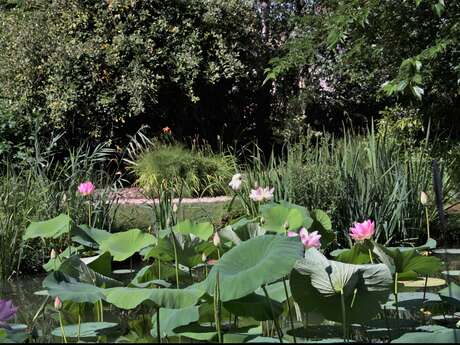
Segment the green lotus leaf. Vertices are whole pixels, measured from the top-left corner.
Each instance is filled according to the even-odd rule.
[[[223,307],[233,314],[238,316],[245,317],[251,317],[257,321],[273,320],[273,317],[277,319],[283,312],[283,304],[272,299],[268,301],[266,297],[255,293],[253,293],[248,295],[241,298],[223,303]],[[272,315],[272,307],[273,309],[273,315]]]
[[[391,260],[395,272],[398,273],[398,280],[405,280],[414,279],[421,275],[431,275],[441,271],[442,263],[439,258],[432,256],[423,256],[419,254],[416,248],[412,249],[391,248],[387,248],[377,244],[375,244],[381,251],[383,253],[387,255],[386,260]]]
[[[43,238],[41,239],[50,238],[58,238],[62,235],[70,231],[71,219],[65,214],[60,214],[60,215],[47,221],[33,222],[28,226],[23,237],[23,240],[26,240],[34,238]]]
[[[115,323],[101,322],[88,322],[77,325],[67,325],[63,327],[66,338],[78,338],[76,337],[85,338],[97,337],[103,335],[113,330],[114,326],[115,327],[119,325]],[[60,327],[53,330],[51,334],[57,337],[63,337],[62,331]]]
[[[108,276],[112,274],[112,258],[109,252],[105,252],[105,253],[98,255],[90,257],[81,258],[80,260],[84,263],[91,269],[96,272],[105,276]]]
[[[439,295],[441,299],[452,305],[456,306],[458,309],[460,306],[460,286],[454,283],[450,283],[449,286],[439,291]]]
[[[73,241],[83,245],[90,248],[99,248],[100,242],[110,237],[112,234],[107,231],[95,228],[89,227],[86,225],[79,225],[79,226],[71,230],[71,236]]]
[[[267,285],[266,284],[266,289],[268,294],[270,298],[278,302],[282,303],[287,300],[286,294],[285,287],[282,281]],[[290,285],[288,280],[285,282],[288,295],[288,298],[291,297]],[[263,296],[265,296],[262,288],[260,288],[255,291],[256,294]]]
[[[203,289],[199,289],[192,285],[185,289],[159,289],[118,287],[103,290],[107,301],[117,307],[123,309],[133,309],[146,301],[152,301],[156,306],[173,309],[180,309],[195,305],[204,293]]]
[[[77,253],[79,248],[73,247],[67,247],[62,253],[58,254],[55,258],[51,259],[45,264],[42,266],[45,270],[47,272],[59,270],[60,267],[62,262],[73,254]]]
[[[171,337],[177,334],[173,331],[179,327],[188,325],[199,320],[199,306],[190,306],[190,307],[179,309],[173,309],[161,308],[159,309],[160,323],[160,330],[162,338],[167,337]],[[155,313],[152,318],[152,326],[151,334],[153,337],[157,337],[157,316]]]
[[[301,308],[306,312],[317,311],[329,320],[342,322],[341,295],[342,293],[345,303],[347,322],[360,322],[369,320],[379,312],[381,303],[387,302],[392,279],[391,273],[387,266],[382,264],[368,265],[355,265],[327,260],[317,249],[311,248],[305,252],[305,259],[298,261],[291,275],[290,282],[292,295]]]
[[[109,238],[103,239],[100,243],[100,248],[101,252],[109,252],[113,257],[115,261],[123,261],[127,259],[144,248],[156,244],[156,238],[150,234],[145,233],[138,229],[132,229],[127,231],[113,234]]]
[[[63,301],[70,301],[78,303],[85,303],[83,302],[94,303],[105,298],[104,294],[102,293],[103,289],[93,285],[79,282],[72,278],[66,277],[58,272],[54,272],[47,276],[43,282],[43,286],[51,297],[58,297]]]
[[[311,216],[313,221],[309,230],[310,232],[314,231],[318,231],[321,236],[321,245],[323,248],[330,244],[334,240],[336,239],[336,235],[332,230],[332,223],[330,218],[327,213],[318,209],[316,209],[311,212]]]
[[[119,281],[113,279],[95,271],[83,262],[78,255],[74,255],[62,262],[59,268],[59,272],[64,274],[80,282],[98,286],[99,287],[116,287],[124,285]],[[108,259],[106,254],[101,257],[102,262]]]
[[[199,223],[195,223],[187,219],[177,224],[174,229],[177,232],[186,235],[193,235],[197,237],[203,241],[207,241],[212,235],[214,231],[214,228],[212,224],[208,222]]]
[[[307,217],[305,209],[304,213],[300,208],[288,208],[284,206],[280,205],[275,206],[267,209],[262,212],[262,216],[264,220],[262,226],[264,230],[280,233],[284,233],[287,231],[296,231],[303,226],[305,222]]]
[[[263,285],[273,282],[289,274],[293,267],[296,261],[302,257],[303,247],[300,242],[292,238],[288,238],[284,236],[264,235],[246,241],[226,252],[211,270],[207,278],[203,283],[208,294],[213,296],[218,276],[219,277],[220,293],[221,300],[225,302],[243,297],[253,292]]]

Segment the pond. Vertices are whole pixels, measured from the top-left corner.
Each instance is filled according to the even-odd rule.
[[[27,325],[29,331],[35,328],[38,341],[56,343],[62,342],[62,338],[51,335],[52,331],[60,326],[57,318],[57,314],[52,307],[52,302],[45,296],[37,295],[36,292],[43,290],[42,283],[46,275],[38,275],[22,276],[0,284],[0,294],[2,299],[11,299],[15,305],[20,307],[19,308],[15,318],[11,323]],[[309,331],[309,336],[324,337],[340,337],[340,326],[323,322],[323,324]],[[135,319],[134,315],[128,315],[116,309],[105,309],[104,314],[104,321],[119,323],[127,322],[130,318]],[[455,271],[460,269],[460,254],[452,254],[447,255],[447,266],[445,260],[443,270]],[[120,279],[120,275],[117,275],[117,279],[127,282],[133,276],[130,274],[121,274],[126,279]],[[417,288],[402,288],[400,292],[407,291],[423,291],[423,287]],[[447,285],[442,285],[444,286],[428,288],[427,292],[436,292]],[[444,324],[446,323],[439,318],[431,320],[431,323]],[[301,337],[305,334],[300,327],[296,329],[296,334]],[[37,312],[42,308],[46,301],[45,310],[36,318]],[[444,260],[446,255],[438,253],[434,254]],[[438,273],[436,277],[446,279],[445,275]],[[288,320],[284,319],[280,321],[288,327]],[[458,276],[455,276],[450,279],[458,283]],[[134,269],[138,270],[140,266],[135,265]],[[91,314],[89,314],[89,321],[91,318]]]

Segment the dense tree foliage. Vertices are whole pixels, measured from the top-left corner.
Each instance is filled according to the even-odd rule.
[[[350,119],[359,123],[372,117],[376,118],[384,107],[399,103],[410,109],[417,109],[426,122],[430,118],[440,121],[443,128],[460,129],[460,19],[460,3],[456,1],[430,0],[402,1],[352,0],[346,1],[336,0],[318,1],[304,1],[291,18],[292,29],[286,42],[271,61],[268,78],[275,80],[291,93],[293,82],[298,91],[294,93],[300,105],[298,114],[307,117],[307,122],[333,129],[335,123]]]
[[[417,114],[424,121],[433,118],[447,129],[459,129],[460,5],[457,1],[430,0],[396,1],[358,0],[173,0],[169,1],[121,0],[0,0],[0,152],[12,153],[27,151],[35,132],[45,138],[61,132],[70,144],[87,138],[98,140],[110,139],[118,143],[146,123],[156,132],[165,125],[172,127],[176,136],[201,136],[215,143],[218,134],[227,144],[261,137],[268,146],[275,140],[296,139],[308,126],[319,130],[338,131],[346,120],[358,126],[380,116],[381,110],[395,108],[400,116]]]

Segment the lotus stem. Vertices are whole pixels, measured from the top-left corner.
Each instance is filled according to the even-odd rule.
[[[68,343],[65,333],[63,325],[62,315],[60,311],[59,312],[59,318],[61,331],[64,342],[64,343]]]
[[[178,259],[176,243],[176,239],[172,230],[171,228],[171,232],[173,243],[174,252],[175,262],[175,266],[176,284],[176,288],[178,289],[180,288],[179,283],[179,275],[178,270],[179,272],[178,263]]]
[[[342,319],[343,337],[346,342],[348,341],[347,331],[346,318],[346,313],[344,296],[343,289],[340,290],[341,298],[342,317]]]
[[[285,279],[283,277],[284,292],[285,290],[286,299],[288,307],[289,319],[290,319],[291,327],[294,343],[297,343],[295,334],[294,329],[294,325],[292,313],[291,306],[289,299],[287,287]]]
[[[429,240],[431,238],[430,233],[430,227],[429,216],[427,207],[424,207],[425,211],[426,220],[427,232],[427,236]]]
[[[157,329],[157,339],[158,343],[161,343],[161,335],[160,318],[160,309],[158,306],[157,311],[156,325]]]
[[[102,299],[100,300],[99,301],[100,310],[101,322],[105,321],[104,320],[104,314],[103,303]]]
[[[220,293],[219,276],[219,272],[217,272],[216,279],[216,284],[214,294],[214,309],[215,323],[216,331],[218,335],[218,341],[219,343],[223,343],[222,335],[221,331],[220,310]]]
[[[88,225],[90,229],[92,227],[91,222],[91,198],[89,198],[88,201]]]
[[[77,338],[77,342],[80,342],[80,337],[81,323],[80,308],[80,304],[78,307],[78,327]]]
[[[372,252],[369,248],[368,250],[371,264],[374,264],[372,253]]]
[[[394,289],[395,301],[396,313],[396,317],[398,325],[398,329],[399,327],[399,314],[398,297],[398,274],[396,271],[395,276],[395,282]]]
[[[268,303],[269,303],[270,309],[275,326],[278,337],[280,341],[280,343],[284,343],[283,342],[282,336],[283,338],[282,332],[277,319],[275,316],[271,300],[266,289],[265,285],[262,286],[266,298]]]

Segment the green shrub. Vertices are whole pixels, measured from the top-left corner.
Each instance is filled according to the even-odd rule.
[[[225,193],[225,187],[235,170],[235,162],[233,156],[224,154],[215,154],[208,151],[190,150],[178,145],[155,145],[140,154],[132,168],[137,177],[137,184],[146,191],[156,193],[161,183],[166,181],[173,184],[176,190],[184,196],[200,196],[204,195],[209,196],[221,195]]]

